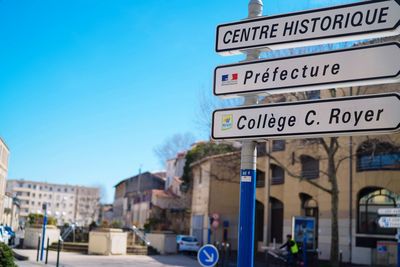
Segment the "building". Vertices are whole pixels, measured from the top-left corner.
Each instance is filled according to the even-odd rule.
[[[5,197],[4,206],[4,212],[3,217],[1,222],[0,220],[0,224],[7,225],[12,227],[12,229],[17,230],[19,225],[19,212],[20,206],[19,201],[16,197],[12,197],[10,193],[6,193]]]
[[[329,162],[333,162],[335,167],[338,195],[338,212],[339,250],[343,261],[369,265],[380,264],[387,265],[396,263],[396,229],[379,227],[378,208],[394,208],[400,201],[400,134],[398,134],[342,137],[336,139],[322,138],[274,140],[257,144],[257,170],[255,216],[255,246],[259,252],[264,251],[261,247],[284,243],[286,234],[300,235],[293,223],[296,218],[313,221],[315,227],[308,234],[309,240],[319,252],[319,257],[326,260],[330,258],[332,239],[332,186],[327,175]],[[191,233],[205,243],[208,237],[208,229],[212,229],[211,241],[226,241],[232,244],[233,249],[237,249],[237,234],[239,202],[239,186],[229,182],[228,177],[222,178],[232,172],[234,166],[228,166],[235,162],[239,167],[239,157],[233,158],[231,153],[207,158],[192,164],[193,180],[193,187]],[[399,91],[399,84],[351,88],[353,94],[366,94]],[[327,97],[328,91],[303,95],[307,99],[314,98]],[[337,97],[349,95],[351,91],[348,87],[334,91]],[[332,161],[328,161],[327,149],[332,145],[336,152]],[[267,99],[274,101],[290,101],[285,97],[279,96]],[[215,214],[219,222],[212,228],[210,219]],[[235,170],[230,179],[238,179],[239,170]]]
[[[160,173],[154,174],[149,172],[145,172],[120,181],[115,187],[115,196],[113,205],[114,219],[121,222],[124,226],[130,226],[134,225],[142,228],[149,218],[150,216],[152,193],[152,189],[164,189],[165,185],[165,175]]]
[[[100,192],[99,188],[69,185],[56,184],[50,183],[31,181],[21,179],[19,180],[7,180],[7,190],[13,197],[17,197],[20,202],[20,223],[23,224],[26,222],[27,218],[30,213],[43,213],[43,204],[47,204],[47,213],[57,219],[59,225],[66,223],[74,223],[80,226],[84,226],[98,220]]]
[[[190,234],[196,236],[201,244],[218,241],[219,242],[223,241],[231,243],[232,247],[237,247],[237,232],[239,208],[239,195],[240,191],[239,180],[239,171],[240,163],[238,151],[226,154],[209,156],[191,164],[193,176],[191,210]],[[215,220],[214,225],[212,225],[210,220]]]
[[[3,221],[4,211],[4,207],[6,199],[6,180],[8,171],[8,167],[9,149],[4,141],[0,137],[0,222]]]

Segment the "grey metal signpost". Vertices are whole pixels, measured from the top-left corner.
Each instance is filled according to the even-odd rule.
[[[240,209],[238,233],[238,267],[252,267],[254,263],[254,242],[255,202],[256,180],[256,142],[249,140],[247,140],[242,143],[241,155],[240,192]],[[263,5],[262,0],[250,0],[248,7],[249,18],[257,17],[262,15]],[[247,51],[246,61],[250,61],[258,59],[261,51],[255,50]],[[255,95],[245,96],[244,105],[258,104],[258,96]]]

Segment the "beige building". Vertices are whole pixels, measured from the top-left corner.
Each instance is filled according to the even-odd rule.
[[[341,137],[337,139],[337,151],[334,157],[339,198],[338,208],[339,246],[343,261],[367,265],[395,263],[396,229],[382,228],[378,226],[378,208],[394,208],[400,201],[400,134]],[[316,226],[314,240],[321,259],[329,259],[331,240],[331,195],[322,188],[332,189],[327,176],[328,158],[322,139],[312,138],[299,140],[273,140],[258,144],[255,234],[256,248],[261,252],[263,246],[284,242],[286,234],[292,233],[293,218],[299,216],[314,218]],[[191,233],[197,236],[203,243],[207,242],[210,225],[209,217],[216,213],[219,218],[219,223],[211,236],[211,241],[221,241],[225,239],[236,249],[239,202],[239,185],[227,180],[239,180],[239,170],[233,171],[232,161],[239,165],[239,155],[235,158],[229,154],[206,158],[192,165],[193,175],[193,187]],[[352,93],[361,95],[381,92],[399,92],[398,84],[352,88]],[[350,90],[346,88],[335,91],[337,97],[350,94]],[[312,92],[304,98],[320,98],[319,92]],[[386,246],[386,253],[378,253],[378,247]],[[280,101],[289,101],[284,97],[275,97]],[[330,138],[324,138],[325,144],[330,145]],[[268,154],[276,159],[271,159]]]
[[[9,153],[10,153],[8,148],[4,141],[0,138],[0,222],[4,221],[3,220],[4,212],[4,207],[6,199],[6,193],[5,195],[6,189],[6,181],[8,170],[8,163]]]
[[[28,215],[31,213],[43,213],[43,204],[47,203],[47,211],[48,215],[55,217],[59,225],[66,223],[75,223],[79,226],[89,225],[92,221],[97,221],[99,213],[99,206],[100,192],[99,188],[57,184],[23,180],[7,180],[7,192],[11,193],[13,197],[17,197],[20,201],[20,222],[25,223]]]
[[[17,230],[19,225],[19,209],[20,205],[19,204],[19,200],[16,198],[11,196],[11,194],[7,193],[6,194],[4,200],[4,212],[2,220],[1,219],[0,224],[7,225],[12,227],[12,229]]]

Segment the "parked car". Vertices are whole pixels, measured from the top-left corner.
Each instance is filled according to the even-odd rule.
[[[5,226],[1,225],[0,226],[0,242],[2,242],[8,245],[10,237],[9,233],[8,232],[7,230],[6,232]]]
[[[199,249],[199,243],[196,237],[187,235],[177,235],[176,239],[177,245],[177,251],[180,252],[186,251],[193,252],[197,252]]]
[[[9,245],[14,245],[16,236],[16,234],[12,229],[10,226],[5,226],[4,228],[7,233],[8,233],[9,237]]]

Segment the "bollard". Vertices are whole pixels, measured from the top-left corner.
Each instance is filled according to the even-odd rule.
[[[37,263],[39,260],[39,256],[40,246],[40,242],[41,238],[39,235],[38,238],[37,251],[37,255],[36,259]]]
[[[57,256],[56,267],[59,267],[59,259],[60,249],[60,245],[61,241],[60,238],[59,238],[57,246]]]
[[[48,258],[49,248],[49,238],[47,238],[47,242],[46,253],[45,264],[49,263],[48,262]]]

